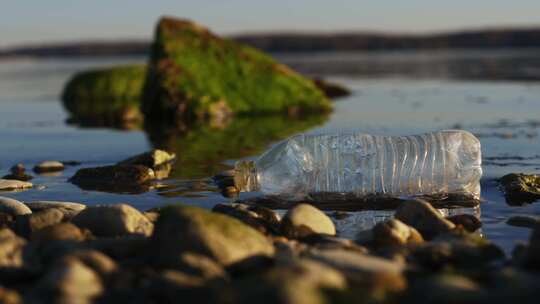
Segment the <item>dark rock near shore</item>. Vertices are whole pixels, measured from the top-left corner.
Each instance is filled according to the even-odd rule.
[[[220,214],[210,212],[200,208],[185,206],[170,206],[161,210],[152,238],[152,246],[148,249],[154,264],[169,267],[177,265],[180,255],[186,252],[192,252],[211,257],[222,264],[227,265],[257,255],[272,255],[274,251],[272,244],[265,236],[254,229],[231,217]]]
[[[540,199],[540,176],[536,175],[530,175],[518,173],[519,174],[513,173],[504,176],[500,179],[500,183],[504,189],[506,200],[510,205],[520,205],[533,202],[536,200]]]
[[[314,78],[314,83],[319,89],[323,91],[325,95],[329,98],[337,98],[349,96],[351,94],[350,90],[343,86],[342,85],[319,78]]]
[[[147,191],[150,187],[150,181],[155,180],[155,174],[153,169],[140,165],[127,165],[125,166],[108,166],[79,169],[76,173],[69,181],[85,190],[99,190],[117,192],[122,192],[135,193]]]
[[[2,179],[25,181],[30,181],[33,177],[34,176],[28,175],[25,171],[26,170],[23,164],[16,164],[10,168],[10,174],[8,174],[2,177]]]

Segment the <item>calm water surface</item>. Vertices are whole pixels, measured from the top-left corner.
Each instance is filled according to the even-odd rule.
[[[87,68],[123,63],[144,62],[144,58],[123,58],[64,60],[35,60],[0,61],[0,174],[4,175],[13,164],[21,162],[28,168],[43,160],[76,160],[83,163],[78,167],[70,167],[58,176],[38,176],[32,181],[38,188],[21,192],[0,193],[23,201],[40,199],[83,202],[89,204],[127,202],[141,209],[149,208],[175,202],[210,207],[219,202],[227,202],[208,178],[243,158],[255,157],[280,139],[303,131],[312,132],[345,130],[357,130],[373,134],[396,135],[414,134],[449,128],[461,128],[472,131],[480,138],[484,157],[482,188],[483,203],[480,210],[483,224],[482,233],[509,251],[517,241],[525,241],[530,233],[527,229],[508,226],[504,223],[509,216],[520,214],[540,215],[540,202],[524,206],[508,206],[497,185],[496,179],[509,172],[540,173],[540,83],[534,79],[540,79],[540,55],[533,56],[530,50],[519,52],[481,52],[378,54],[279,54],[280,59],[305,72],[337,81],[352,89],[353,95],[335,102],[335,111],[328,117],[314,117],[299,122],[277,117],[236,119],[226,126],[200,126],[181,135],[165,130],[150,134],[140,131],[125,131],[103,128],[82,128],[66,124],[67,115],[58,98],[65,81],[75,72]],[[147,150],[152,147],[164,147],[175,151],[180,157],[170,178],[163,181],[161,187],[142,194],[126,194],[86,191],[66,182],[80,167],[106,165]],[[374,218],[384,218],[389,213],[369,211],[357,214],[343,225],[343,235],[353,235],[351,229],[367,228]]]

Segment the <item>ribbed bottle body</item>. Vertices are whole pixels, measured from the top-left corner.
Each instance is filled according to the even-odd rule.
[[[448,130],[419,135],[407,136],[381,136],[358,133],[307,135],[298,135],[283,142],[262,156],[256,163],[259,184],[262,191],[271,194],[289,194],[289,196],[300,196],[312,193],[353,193],[358,196],[381,194],[397,196],[428,195],[444,193],[464,193],[479,197],[479,182],[482,172],[480,142],[469,132],[458,130]]]

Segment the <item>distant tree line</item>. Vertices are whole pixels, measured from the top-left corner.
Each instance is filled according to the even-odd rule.
[[[540,47],[540,28],[531,28],[527,29],[514,29],[484,30],[422,35],[415,35],[364,33],[290,33],[246,34],[231,37],[236,40],[270,52],[303,52],[326,51],[387,50],[412,49],[478,48],[505,48],[528,47]],[[64,43],[42,45],[24,46],[0,50],[0,57],[64,57],[146,55],[149,49],[150,41],[119,41],[107,41]]]

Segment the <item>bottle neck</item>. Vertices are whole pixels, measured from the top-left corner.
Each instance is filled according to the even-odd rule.
[[[242,192],[258,191],[260,188],[256,167],[254,161],[239,161],[235,164],[234,173],[234,179],[235,185],[238,190]]]

